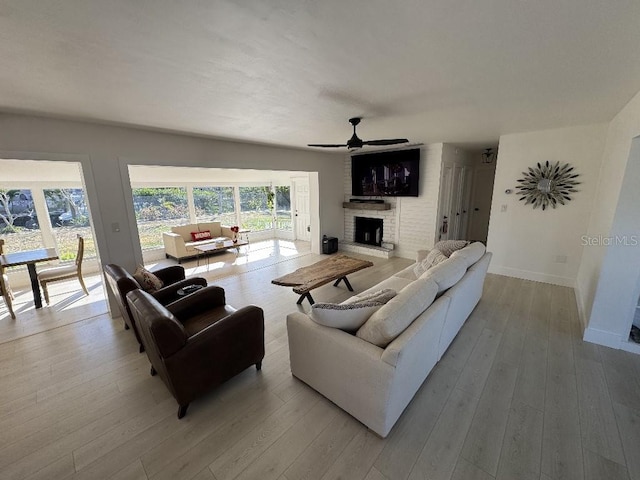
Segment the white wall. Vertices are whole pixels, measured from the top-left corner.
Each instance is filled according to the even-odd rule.
[[[395,244],[395,255],[404,258],[415,259],[418,250],[432,248],[435,242],[437,226],[437,214],[443,143],[421,146],[421,153],[419,189],[419,197],[385,197],[385,201],[391,205],[391,210],[381,211],[344,209],[344,235],[336,237],[353,242],[354,216],[364,216],[372,218],[384,218],[384,240]],[[351,157],[347,155],[344,159],[344,201],[348,201],[352,197],[351,172]]]
[[[151,165],[261,169],[318,172],[318,192],[322,200],[316,207],[319,224],[318,232],[313,232],[312,247],[319,251],[322,230],[330,230],[342,237],[343,215],[341,204],[343,193],[342,155],[211,139],[137,129],[13,114],[0,114],[0,158],[24,158],[77,161],[81,163],[101,261],[117,263],[131,269],[143,259],[136,233],[135,220],[126,205],[133,204],[127,165]],[[120,232],[112,231],[113,223],[119,224]]]
[[[595,196],[594,207],[589,222],[587,234],[592,237],[610,235],[611,228],[628,162],[632,139],[640,134],[640,91],[614,118],[609,124],[601,169],[600,178]],[[577,280],[576,291],[581,318],[586,326],[589,320],[606,248],[605,246],[588,246],[585,250],[578,274]]]
[[[609,239],[606,247],[594,300],[588,325],[584,335],[586,340],[616,348],[625,348],[638,299],[640,283],[640,214],[639,210],[640,200],[640,136],[633,141],[618,201],[610,232],[604,237]]]
[[[606,133],[606,125],[600,124],[500,136],[499,146],[489,228],[487,250],[494,252],[489,271],[493,273],[572,287],[575,285],[583,250],[581,237],[587,232],[589,215],[593,207]],[[573,195],[573,200],[557,208],[543,211],[524,204],[515,193],[517,181],[529,167],[547,161],[553,162],[570,163],[580,175],[579,192]],[[507,196],[505,189],[511,189],[515,192]],[[564,256],[567,262],[560,263]],[[502,211],[502,206],[506,206],[506,211]]]

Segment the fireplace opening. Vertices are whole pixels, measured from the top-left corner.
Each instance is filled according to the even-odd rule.
[[[359,243],[377,246],[381,246],[383,235],[383,220],[374,218],[362,217],[355,217],[355,229],[354,242]]]

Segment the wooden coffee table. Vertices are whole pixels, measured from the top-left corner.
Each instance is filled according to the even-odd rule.
[[[306,297],[312,306],[315,303],[310,293],[311,290],[326,284],[335,280],[334,286],[337,286],[342,280],[344,282],[349,291],[354,291],[346,276],[357,271],[373,266],[372,262],[352,258],[342,254],[338,254],[306,267],[302,267],[294,272],[273,280],[272,283],[277,285],[294,287],[293,291],[300,295],[297,304],[301,304]]]

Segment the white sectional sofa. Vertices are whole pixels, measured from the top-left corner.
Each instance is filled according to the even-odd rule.
[[[229,227],[222,226],[220,222],[205,222],[201,223],[181,225],[172,227],[170,232],[163,232],[163,239],[166,256],[176,259],[180,263],[182,259],[197,256],[197,251],[192,247],[199,245],[210,243],[214,243],[217,239],[222,238],[228,239],[232,238],[233,234]],[[211,234],[211,239],[197,241],[193,241],[191,233],[196,232],[204,232],[209,230]]]
[[[386,437],[429,373],[442,356],[480,299],[491,255],[481,243],[474,243],[450,255],[449,259],[431,268],[417,278],[414,272],[414,266],[425,257],[426,252],[419,252],[418,262],[356,296],[362,296],[384,289],[394,289],[398,294],[371,316],[355,335],[339,329],[319,325],[307,314],[300,312],[291,313],[287,317],[291,369],[293,374],[356,418],[382,437]],[[399,324],[410,325],[385,346],[379,346],[358,337],[375,317],[393,330]]]

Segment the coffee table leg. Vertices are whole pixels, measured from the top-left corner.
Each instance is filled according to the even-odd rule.
[[[334,284],[334,286],[339,286],[337,285],[341,282],[339,281],[344,281],[345,284],[349,291],[354,291],[346,276],[342,277],[340,277]]]
[[[315,302],[310,293],[306,293],[301,295],[296,303],[299,305],[302,304],[303,301],[306,297],[312,306]]]

